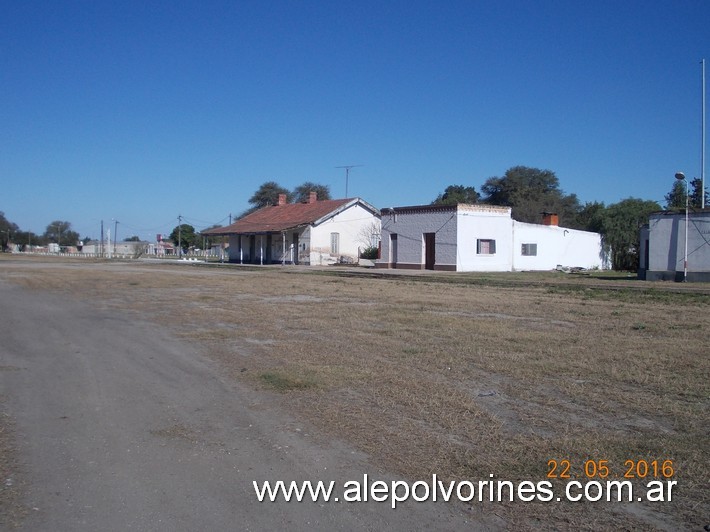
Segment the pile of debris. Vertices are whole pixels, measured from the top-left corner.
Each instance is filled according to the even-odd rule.
[[[587,269],[583,267],[571,267],[558,265],[555,269],[556,271],[568,274],[583,274],[587,275],[589,274]]]

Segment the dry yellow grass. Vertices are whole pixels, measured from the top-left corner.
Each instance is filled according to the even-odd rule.
[[[1,276],[33,289],[62,290],[100,305],[125,309],[174,329],[176,334],[200,343],[230,376],[273,392],[281,407],[307,419],[327,436],[341,437],[369,454],[384,469],[411,479],[427,479],[433,473],[448,480],[486,480],[491,473],[503,480],[545,480],[549,459],[569,459],[578,476],[586,459],[608,460],[616,479],[623,473],[625,460],[673,460],[678,486],[673,502],[639,505],[599,503],[489,504],[482,509],[503,516],[513,528],[702,528],[708,522],[708,431],[710,298],[707,285],[684,286],[579,278],[559,274],[360,276],[341,270],[321,271],[140,265],[56,266],[5,260]]]

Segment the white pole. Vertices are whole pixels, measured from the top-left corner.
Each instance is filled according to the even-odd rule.
[[[688,264],[688,232],[689,222],[688,218],[689,202],[689,195],[688,182],[686,181],[686,201],[685,224],[685,236],[684,259],[684,282],[687,282]]]
[[[285,244],[286,246],[285,232],[282,232],[282,266],[285,266],[286,256],[286,251]]]
[[[701,137],[701,208],[705,208],[705,143],[706,126],[705,117],[706,113],[705,96],[706,92],[705,83],[705,59],[701,60],[702,70],[702,105],[701,130],[702,128]]]

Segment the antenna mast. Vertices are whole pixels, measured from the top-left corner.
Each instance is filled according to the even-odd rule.
[[[350,169],[357,167],[361,167],[365,165],[361,165],[357,164],[359,165],[354,165],[338,166],[335,168],[344,168],[345,170],[346,177],[345,194],[346,199],[348,196],[348,189],[349,175]]]
[[[701,63],[702,67],[702,101],[701,110],[702,114],[701,119],[701,189],[701,208],[705,209],[705,134],[705,129],[706,125],[705,118],[705,113],[706,109],[705,102],[705,59],[702,59]]]

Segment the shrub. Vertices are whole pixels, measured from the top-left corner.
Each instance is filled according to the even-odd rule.
[[[378,258],[378,248],[376,247],[368,247],[361,250],[360,257],[360,258],[374,260]]]

